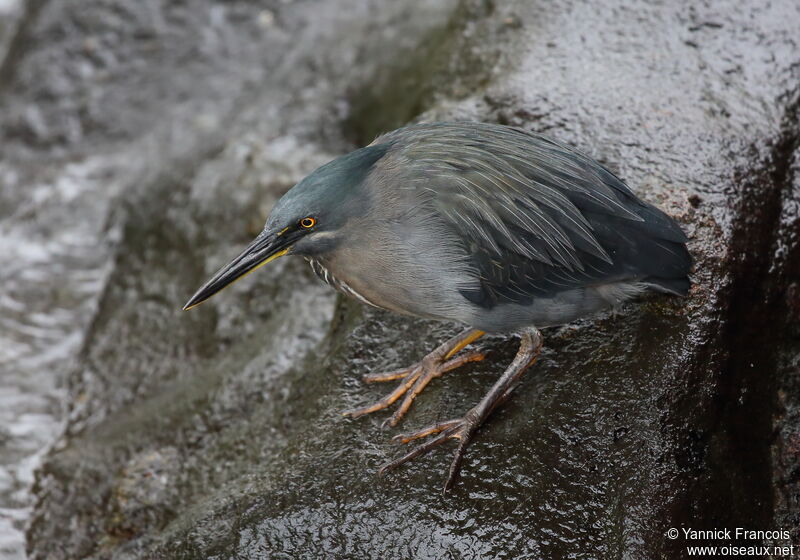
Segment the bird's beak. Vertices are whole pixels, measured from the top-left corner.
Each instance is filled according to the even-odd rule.
[[[275,259],[288,253],[290,246],[290,240],[278,234],[262,232],[242,253],[231,262],[220,270],[193,295],[183,308],[184,311],[193,308],[245,275]]]

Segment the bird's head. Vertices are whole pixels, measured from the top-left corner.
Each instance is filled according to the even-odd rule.
[[[343,230],[348,223],[364,215],[370,206],[369,191],[365,186],[365,180],[376,162],[385,155],[390,146],[385,144],[362,148],[323,165],[292,188],[275,204],[262,231],[242,253],[221,269],[193,295],[183,308],[186,310],[195,307],[246,274],[284,255],[297,254],[308,256],[318,256],[332,250],[343,241]]]

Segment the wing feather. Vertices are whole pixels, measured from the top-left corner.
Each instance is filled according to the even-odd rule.
[[[475,288],[464,292],[466,299],[487,307],[504,302],[524,303],[536,297],[550,297],[565,290],[622,279],[658,276],[665,267],[686,273],[690,259],[684,245],[686,238],[676,223],[658,210],[638,199],[622,181],[598,163],[572,149],[535,134],[503,126],[480,123],[435,123],[410,126],[380,137],[375,143],[393,143],[392,154],[407,167],[406,174],[419,195],[420,203],[428,205],[464,242],[476,280]],[[671,255],[673,263],[659,264],[659,255]],[[655,249],[658,255],[646,253]]]

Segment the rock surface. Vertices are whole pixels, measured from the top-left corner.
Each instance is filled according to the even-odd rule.
[[[50,207],[35,231],[44,240],[78,224],[81,242],[95,242],[91,265],[102,280],[79,326],[81,345],[65,383],[69,394],[65,432],[39,471],[27,547],[32,558],[261,558],[334,557],[573,558],[675,558],[689,542],[664,536],[669,527],[791,529],[796,544],[800,522],[798,351],[800,252],[799,8],[796,2],[634,3],[446,1],[193,2],[88,0],[78,3],[50,0],[31,3],[1,69],[2,217],[23,203],[35,204],[29,189],[69,176],[79,195]],[[545,333],[547,349],[509,404],[497,413],[470,448],[460,484],[445,497],[440,491],[450,454],[439,452],[386,477],[375,477],[375,468],[398,453],[379,417],[348,421],[339,412],[379,397],[388,388],[362,385],[360,375],[415,361],[456,327],[400,318],[337,298],[298,260],[282,259],[188,314],[178,310],[194,288],[249,240],[278,196],[317,165],[411,119],[473,119],[505,123],[551,134],[598,158],[685,225],[696,260],[695,285],[688,300],[660,298]],[[434,383],[415,404],[404,429],[461,414],[484,393],[515,350],[514,340],[490,339],[490,359]],[[90,265],[78,262],[62,274],[65,279]]]

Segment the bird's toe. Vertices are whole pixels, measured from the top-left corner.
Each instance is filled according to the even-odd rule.
[[[367,374],[362,377],[363,381],[368,383],[392,381],[399,379],[404,379],[415,372],[418,366],[409,367],[386,372]]]
[[[481,422],[470,412],[462,418],[438,423],[408,434],[397,436],[393,440],[403,443],[408,443],[415,440],[435,435],[435,437],[414,447],[402,456],[380,467],[378,473],[383,474],[429,452],[438,446],[451,439],[456,439],[459,443],[449,468],[447,478],[444,485],[444,492],[448,491],[452,487],[459,472],[468,446],[471,442]]]

